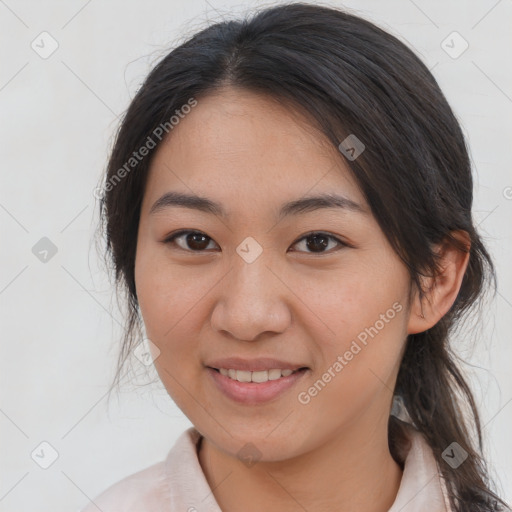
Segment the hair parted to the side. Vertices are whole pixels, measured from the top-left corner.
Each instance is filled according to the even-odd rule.
[[[257,11],[241,20],[218,22],[202,30],[172,51],[155,66],[131,102],[117,133],[104,179],[104,195],[100,198],[101,230],[106,236],[105,262],[113,267],[118,292],[123,292],[128,309],[125,332],[113,385],[117,385],[123,366],[140,338],[142,325],[135,286],[134,268],[140,210],[149,166],[158,146],[114,183],[113,179],[137,150],[185,104],[230,85],[276,98],[307,117],[336,147],[351,133],[364,142],[366,149],[356,160],[346,162],[384,233],[409,270],[411,281],[421,291],[422,276],[434,276],[439,271],[433,245],[444,241],[466,250],[451,232],[464,229],[471,240],[469,263],[457,298],[449,312],[431,329],[408,337],[394,392],[400,395],[415,426],[430,444],[446,483],[453,509],[459,512],[509,510],[505,502],[495,495],[483,456],[481,424],[473,396],[448,343],[450,334],[480,302],[485,291],[494,287],[496,278],[493,263],[472,221],[473,184],[470,161],[463,133],[435,79],[418,57],[398,39],[364,19],[335,8],[304,3],[290,3]],[[445,462],[441,454],[454,440],[469,454],[466,460],[455,469]],[[403,433],[399,419],[389,416],[389,443],[392,454]],[[471,429],[478,435],[478,447],[473,446]]]

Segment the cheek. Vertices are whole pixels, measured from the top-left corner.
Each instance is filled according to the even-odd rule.
[[[190,394],[197,397],[197,392],[191,384],[200,381],[200,371],[198,351],[198,335],[192,331],[194,325],[198,327],[199,323],[194,321],[194,315],[199,312],[198,303],[204,292],[204,280],[190,277],[189,272],[185,272],[176,266],[170,266],[156,253],[153,258],[147,253],[141,255],[136,264],[135,275],[139,304],[147,336],[156,346],[159,352],[154,364],[162,383],[177,406],[188,416],[194,417],[194,403]]]
[[[303,298],[310,319],[317,328],[317,334],[322,330],[323,348],[342,349],[361,332],[379,322],[377,327],[381,327],[380,316],[385,315],[384,322],[390,318],[393,322],[385,322],[386,331],[391,331],[390,325],[402,322],[394,320],[398,309],[405,309],[405,301],[407,289],[407,277],[401,267],[389,265],[386,267],[362,260],[351,262],[348,258],[342,268],[330,269],[324,274],[313,273],[309,276],[305,273],[293,283],[294,293]],[[394,303],[398,303],[402,306],[393,308]]]
[[[174,369],[168,368],[168,362],[174,360],[168,356],[174,352],[174,347],[171,346],[176,323],[182,315],[177,294],[173,292],[178,284],[174,282],[174,276],[165,269],[157,256],[140,244],[138,250],[135,265],[135,281],[139,306],[147,336],[159,351],[158,357],[154,362],[155,366],[163,378],[160,367],[165,360],[165,368],[172,373]]]
[[[215,286],[221,276],[205,273],[204,268],[191,266],[186,267],[169,263],[169,259],[157,251],[144,253],[141,251],[139,259],[136,263],[136,282],[140,308],[147,336],[158,348],[159,354],[154,363],[161,380],[169,394],[179,407],[188,415],[193,413],[194,401],[191,402],[190,393],[194,396],[200,396],[199,383],[203,380],[200,349],[201,332],[208,314],[206,293]]]
[[[178,265],[171,265],[161,249],[153,249],[141,246],[137,256],[135,267],[135,279],[139,304],[148,337],[153,336],[156,343],[164,345],[173,338],[173,334],[184,320],[189,310],[193,313],[193,306],[198,303],[205,290],[205,275],[199,276],[199,270],[184,269]]]
[[[322,431],[348,424],[371,408],[372,404],[381,403],[377,407],[384,412],[391,399],[402,350],[406,337],[405,309],[396,301],[390,308],[375,308],[376,315],[369,313],[354,315],[351,320],[344,321],[345,331],[339,331],[335,341],[330,337],[317,341],[318,350],[322,355],[321,363],[315,369],[314,374],[307,384],[299,389],[296,398],[301,415],[312,423],[311,428]],[[379,316],[384,313],[384,320]],[[324,411],[329,411],[327,417]]]
[[[406,272],[398,265],[379,266],[374,264],[350,266],[337,273],[333,272],[329,281],[318,281],[315,286],[305,289],[311,319],[318,327],[311,337],[315,345],[314,351],[321,356],[317,360],[312,389],[300,389],[306,393],[302,403],[310,401],[307,407],[315,408],[336,407],[338,416],[348,418],[367,405],[376,394],[389,388],[390,394],[407,333],[407,315],[408,279]]]

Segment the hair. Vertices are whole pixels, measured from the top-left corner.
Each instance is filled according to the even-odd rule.
[[[152,140],[157,149],[164,139],[157,136],[163,128],[170,134],[170,118],[183,106],[226,87],[235,87],[276,99],[303,115],[336,147],[353,133],[366,147],[356,159],[345,159],[383,233],[408,269],[412,283],[424,298],[422,283],[425,276],[436,276],[440,270],[435,245],[444,242],[466,252],[469,248],[453,233],[464,230],[470,238],[469,262],[454,304],[438,323],[426,331],[408,336],[396,383],[395,394],[400,395],[414,426],[421,432],[432,449],[446,484],[452,509],[458,512],[500,510],[508,505],[491,490],[492,485],[482,454],[482,429],[474,398],[448,342],[453,332],[497,280],[493,263],[472,221],[473,182],[469,155],[461,127],[432,74],[417,56],[397,38],[363,18],[335,8],[304,3],[291,3],[256,11],[240,20],[224,20],[202,29],[159,61],[153,68],[131,102],[118,129],[103,180],[100,201],[101,230],[106,234],[105,261],[113,267],[117,292],[124,292],[128,312],[114,383],[118,385],[120,372],[140,336],[141,321],[134,278],[135,255],[141,203],[154,149],[143,160],[131,161],[134,152]],[[469,455],[459,467],[453,468],[442,459],[442,452],[455,440]],[[390,450],[395,459],[404,431],[401,421],[390,414],[388,433]],[[478,435],[478,448],[474,447],[469,425]]]

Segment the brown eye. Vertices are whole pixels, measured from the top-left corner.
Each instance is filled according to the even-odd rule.
[[[209,244],[212,239],[203,233],[195,231],[187,231],[179,231],[168,238],[163,242],[165,243],[178,245],[179,248],[190,252],[202,252],[206,250]],[[177,244],[176,240],[181,240],[181,242]]]
[[[343,247],[347,247],[349,245],[332,235],[321,232],[312,232],[307,234],[292,245],[306,242],[303,247],[306,249],[298,252],[308,252],[311,254],[323,254],[333,252]],[[169,237],[163,242],[166,244],[176,245],[181,249],[188,252],[206,252],[209,245],[213,240],[205,234],[201,232],[189,230],[180,230]],[[326,250],[333,241],[335,243],[334,250]]]
[[[294,244],[294,246],[304,241],[306,241],[303,247],[304,247],[308,250],[306,252],[321,254],[328,252],[334,252],[325,250],[329,245],[330,241],[334,241],[337,245],[338,249],[347,245],[336,237],[332,235],[326,233],[318,232],[313,232],[307,234]]]

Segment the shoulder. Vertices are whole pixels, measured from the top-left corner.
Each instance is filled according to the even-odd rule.
[[[196,491],[200,492],[201,496],[212,494],[203,474],[197,458],[197,444],[201,437],[200,433],[192,427],[181,433],[167,455],[166,459],[126,477],[109,487],[95,498],[84,508],[79,512],[165,512],[169,510],[178,510],[184,507],[183,503],[193,498]]]
[[[165,462],[160,462],[128,476],[116,483],[110,486],[95,498],[84,508],[79,512],[98,512],[98,510],[105,512],[139,512],[143,510],[146,512],[161,512],[163,505],[168,498],[168,491],[165,470]]]

